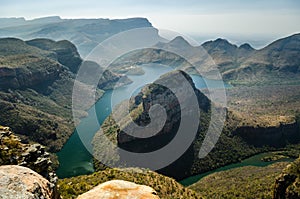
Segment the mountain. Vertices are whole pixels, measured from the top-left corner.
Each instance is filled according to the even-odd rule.
[[[212,71],[216,70],[220,71],[224,80],[234,85],[249,84],[261,84],[265,83],[272,84],[284,84],[299,83],[299,55],[300,57],[299,40],[300,34],[297,34],[278,40],[263,49],[257,50],[246,43],[238,47],[224,39],[217,39],[213,41],[208,41],[199,46],[192,46],[183,38],[179,36],[168,42],[160,42],[150,48],[132,52],[121,58],[111,65],[113,71],[119,73],[126,73],[134,66],[133,70],[138,70],[138,66],[143,64],[154,63],[164,64],[179,70],[183,70],[191,74],[200,74],[213,79],[210,75]]]
[[[112,20],[108,19],[63,19],[55,16],[53,17],[40,18],[32,20],[28,20],[11,18],[0,18],[0,37],[16,37],[21,39],[28,40],[39,38],[46,38],[57,41],[60,40],[68,40],[75,44],[78,50],[80,55],[84,58],[100,43],[111,36],[120,32],[136,28],[152,28],[151,23],[147,19],[143,18],[116,19]]]
[[[175,69],[182,70],[188,72],[195,72],[195,68],[202,72],[210,71],[214,64],[207,58],[207,54],[202,48],[198,48],[190,45],[183,37],[179,36],[170,41],[160,41],[155,45],[151,47],[144,49],[134,51],[127,54],[123,56],[110,65],[113,72],[120,73],[124,73],[129,72],[136,69],[139,65],[151,63],[166,65]],[[201,68],[199,67],[202,63]]]
[[[201,45],[207,52],[212,58],[214,62],[218,65],[221,72],[223,72],[229,70],[229,69],[238,67],[240,63],[241,63],[255,51],[249,44],[244,44],[239,47],[228,42],[227,40],[218,38],[220,39],[218,39],[214,41],[210,41],[206,42]]]
[[[51,152],[59,150],[70,136],[73,131],[74,127],[72,120],[72,91],[75,78],[75,74],[80,66],[85,68],[87,73],[102,72],[104,76],[99,80],[96,97],[100,97],[105,89],[109,89],[117,83],[121,85],[131,82],[128,78],[123,75],[117,75],[108,71],[104,71],[98,64],[91,62],[83,62],[77,51],[76,47],[68,41],[54,41],[46,39],[39,39],[27,41],[13,38],[0,39],[0,105],[1,109],[0,118],[1,123],[10,127],[25,140],[38,142],[48,147]],[[81,88],[93,88],[86,80],[80,84]],[[84,110],[87,110],[92,104],[85,102]],[[87,114],[81,111],[79,115],[83,116]]]
[[[272,43],[264,48],[256,51],[250,56],[240,64],[238,68],[230,70],[224,72],[223,77],[228,80],[239,81],[247,81],[252,82],[266,81],[270,82],[278,80],[282,82],[289,81],[299,82],[299,68],[300,46],[299,48],[300,40],[300,34],[296,34],[291,36],[277,40]]]

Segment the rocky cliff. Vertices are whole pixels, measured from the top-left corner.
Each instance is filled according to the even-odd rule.
[[[299,123],[295,120],[289,123],[280,123],[279,125],[275,126],[240,126],[233,132],[232,133],[237,135],[241,137],[248,143],[257,147],[268,146],[277,147],[282,147],[286,146],[287,143],[293,144],[297,144],[299,142],[300,138],[300,133],[299,129],[300,129]]]
[[[125,75],[117,75],[109,71],[105,71],[97,64],[93,62],[84,62],[80,57],[74,44],[67,41],[60,41],[56,42],[48,39],[37,39],[25,42],[19,39],[11,38],[0,39],[0,105],[1,109],[0,118],[1,123],[14,129],[15,133],[19,134],[23,140],[34,141],[43,144],[52,152],[59,150],[70,136],[74,128],[72,118],[72,92],[77,70],[80,66],[85,68],[88,74],[93,74],[103,72],[102,78],[98,83],[98,87],[96,90],[96,98],[100,97],[103,93],[102,89],[110,89],[115,86],[121,86],[131,82]],[[89,85],[88,76],[80,85],[82,89],[90,89],[95,85]],[[87,110],[92,104],[86,103],[82,110]],[[82,117],[87,114],[81,111],[79,115]]]

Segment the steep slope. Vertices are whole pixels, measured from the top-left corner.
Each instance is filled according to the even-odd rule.
[[[19,39],[12,38],[0,39],[0,105],[1,109],[0,118],[0,122],[5,125],[9,126],[17,133],[21,135],[22,139],[35,141],[49,147],[50,152],[56,151],[60,149],[72,133],[74,128],[72,118],[71,106],[72,92],[75,76],[79,66],[86,67],[86,70],[91,73],[103,70],[98,64],[87,62],[83,63],[74,45],[67,41],[63,41],[55,42],[51,40],[43,39],[33,40],[25,42]],[[101,89],[109,89],[122,78],[124,83],[129,83],[128,78],[106,71],[99,83],[96,97],[100,97],[102,93]],[[89,88],[88,82],[82,82],[82,88]],[[90,104],[87,103],[85,109],[89,108]],[[81,113],[82,116],[87,113]]]
[[[96,46],[102,41],[117,33],[131,29],[135,28],[152,27],[151,23],[147,19],[143,18],[117,19],[112,20],[106,19],[62,19],[59,17],[48,17],[31,20],[17,19],[0,19],[0,37],[16,37],[27,40],[38,38],[46,38],[54,40],[68,40],[75,44],[79,52],[82,57],[86,57],[90,53],[92,49]],[[6,25],[10,22],[12,23],[8,26]]]

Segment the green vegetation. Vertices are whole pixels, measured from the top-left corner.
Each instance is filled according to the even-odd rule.
[[[161,199],[181,199],[194,198],[192,199],[202,198],[201,195],[189,189],[184,187],[178,183],[173,179],[156,173],[151,171],[139,169],[108,169],[102,171],[96,172],[94,174],[75,177],[64,179],[59,180],[59,191],[63,199],[71,198],[75,198],[79,195],[88,191],[99,184],[107,181],[116,179],[125,180],[149,186],[155,189]]]
[[[215,173],[205,177],[196,183],[188,187],[200,193],[206,198],[239,199],[256,199],[258,198],[271,199],[273,195],[273,191],[275,183],[275,179],[288,164],[287,162],[283,162],[270,165],[266,167],[260,167],[248,166]]]
[[[0,132],[1,130],[0,139],[0,165],[3,165],[17,163],[17,161],[16,157],[20,156],[23,151],[23,147],[20,141],[17,137],[10,135],[9,137],[9,129],[7,129],[7,127],[0,126]],[[3,136],[5,135],[1,132],[3,132],[8,135],[7,136]]]

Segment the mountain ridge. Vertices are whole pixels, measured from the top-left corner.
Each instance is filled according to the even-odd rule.
[[[21,21],[20,23],[16,23],[15,27],[11,21],[9,27],[2,27],[0,23],[0,37],[17,37],[24,40],[30,40],[38,38],[45,38],[55,40],[68,40],[75,44],[82,58],[86,57],[99,43],[100,43],[111,36],[120,32],[136,28],[153,28],[152,24],[145,18],[139,17],[123,19],[106,19],[102,18],[94,19],[62,19],[57,16],[55,17],[47,17],[30,20]],[[2,19],[2,24],[8,24],[4,21],[12,19]]]

